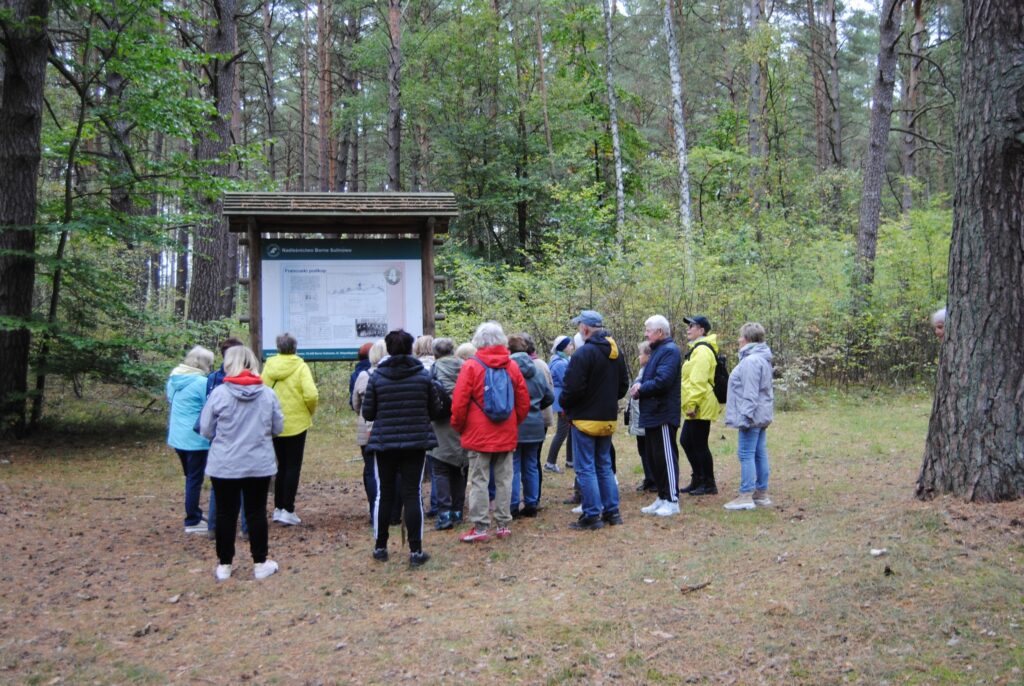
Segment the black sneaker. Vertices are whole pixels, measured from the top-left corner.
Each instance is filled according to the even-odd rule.
[[[606,524],[610,526],[621,525],[623,524],[623,520],[619,511],[613,511],[609,512],[604,512],[601,517],[601,520]]]
[[[538,516],[538,508],[534,506],[524,506],[519,512],[519,517],[530,518],[534,518]]]
[[[700,484],[695,478],[691,478],[690,483],[686,486],[678,490],[679,494],[689,493],[700,485]]]
[[[373,559],[380,562],[384,562],[388,561],[389,557],[387,548],[375,548],[372,553]]]
[[[513,520],[517,520],[518,519],[522,516],[521,512],[523,512],[518,508],[510,510],[510,513]]]
[[[423,551],[419,551],[410,553],[409,560],[410,567],[418,567],[423,565],[430,559],[430,555]]]
[[[581,515],[577,521],[570,524],[570,528],[576,530],[598,530],[604,528],[604,522],[600,516],[595,516],[589,517],[585,515]]]
[[[715,495],[719,493],[717,487],[714,483],[704,483],[688,491],[688,496]]]

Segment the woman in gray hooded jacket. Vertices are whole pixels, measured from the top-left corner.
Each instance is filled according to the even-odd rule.
[[[746,323],[740,328],[739,345],[739,362],[730,374],[726,407],[726,425],[739,429],[738,454],[741,467],[741,482],[739,496],[723,506],[730,510],[753,509],[757,506],[767,506],[772,503],[767,494],[769,470],[766,442],[766,431],[773,418],[772,352],[765,342],[765,329],[760,323]]]

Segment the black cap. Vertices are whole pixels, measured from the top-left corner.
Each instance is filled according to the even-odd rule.
[[[686,324],[695,324],[703,328],[706,334],[711,331],[711,325],[708,319],[702,315],[695,315],[691,317],[684,317],[683,320]]]

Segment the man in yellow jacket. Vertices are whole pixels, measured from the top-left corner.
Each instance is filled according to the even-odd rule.
[[[301,520],[295,513],[295,500],[301,471],[306,433],[312,423],[311,418],[318,405],[318,392],[308,365],[296,354],[297,344],[296,338],[287,332],[277,337],[276,342],[279,355],[268,358],[261,376],[265,385],[273,389],[279,400],[284,416],[284,427],[281,433],[273,438],[278,467],[274,490],[275,509],[273,515],[273,521],[289,526],[301,524]]]
[[[681,370],[683,423],[680,438],[680,443],[691,466],[691,480],[689,485],[679,490],[693,496],[714,494],[718,492],[714,474],[713,458],[708,443],[711,423],[719,418],[721,407],[715,395],[713,383],[717,364],[718,343],[716,334],[710,334],[711,324],[704,315],[697,315],[683,319],[687,326],[688,351]]]

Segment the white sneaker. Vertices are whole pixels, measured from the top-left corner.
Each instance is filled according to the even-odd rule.
[[[187,525],[183,528],[186,534],[195,534],[206,533],[208,528],[207,524],[204,522],[200,522],[199,524],[191,525]]]
[[[271,560],[264,561],[266,562],[254,564],[254,577],[258,580],[264,579],[272,575],[278,571],[279,567],[275,561]]]
[[[583,511],[582,504],[573,508],[571,511],[574,514],[582,514]]]
[[[653,511],[653,515],[664,517],[678,515],[680,511],[679,502],[663,501],[660,507]]]
[[[772,505],[772,501],[769,496],[767,491],[761,491],[755,490],[753,496],[753,501],[757,507],[766,507]]]
[[[228,579],[231,577],[232,569],[232,565],[228,564],[218,564],[215,570],[215,576],[218,581],[223,581]]]
[[[655,512],[665,501],[659,498],[657,498],[651,505],[641,508],[641,512],[645,514],[654,514]]]
[[[272,517],[272,521],[277,522],[281,522],[281,513],[284,511],[279,508],[275,508]]]
[[[755,502],[750,492],[746,493],[742,493],[736,498],[724,505],[724,508],[728,510],[748,510],[755,509]]]
[[[277,521],[288,526],[301,524],[302,520],[293,512],[282,509]]]

